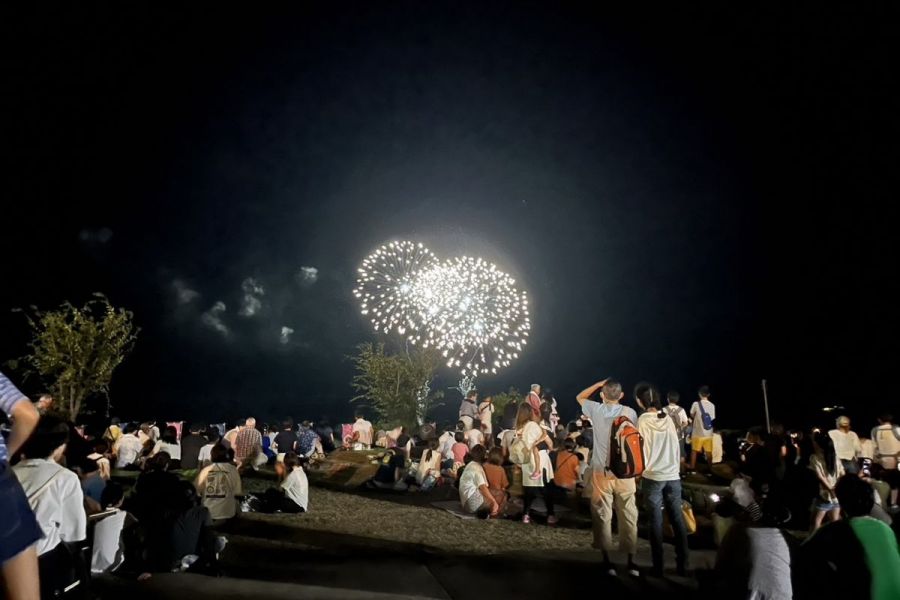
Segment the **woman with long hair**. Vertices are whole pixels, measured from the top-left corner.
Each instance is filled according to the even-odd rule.
[[[812,526],[813,531],[817,530],[822,525],[825,515],[829,515],[832,521],[840,520],[840,507],[835,492],[835,487],[839,478],[844,474],[843,466],[838,459],[833,442],[829,435],[815,429],[812,435],[812,440],[814,452],[809,461],[809,468],[814,471],[819,482],[819,494],[815,502],[815,511]]]
[[[528,449],[529,462],[522,464],[522,481],[524,496],[524,509],[523,522],[530,523],[529,507],[538,496],[543,496],[547,508],[548,520],[548,525],[555,525],[557,521],[554,512],[552,497],[548,486],[553,478],[554,474],[548,451],[539,449],[539,445],[545,444],[548,449],[553,449],[553,441],[544,429],[539,425],[540,416],[535,414],[529,402],[522,402],[517,413],[516,436],[524,441],[525,445]]]

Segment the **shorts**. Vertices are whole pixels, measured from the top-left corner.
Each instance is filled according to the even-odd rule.
[[[818,500],[815,505],[816,510],[826,512],[841,508],[838,502],[833,503],[826,501]]]
[[[697,452],[703,452],[710,456],[712,455],[713,449],[713,437],[707,437],[705,438],[692,438],[691,443],[692,451]]]
[[[0,465],[0,512],[3,516],[3,525],[0,529],[0,565],[16,556],[42,538],[43,534],[28,503],[27,498],[18,480],[7,463],[3,462]]]

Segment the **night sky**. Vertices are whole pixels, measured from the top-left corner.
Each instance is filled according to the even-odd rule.
[[[645,7],[637,14],[525,3],[322,3],[289,8],[255,5],[232,11],[217,5],[87,7],[83,5],[4,15],[3,177],[0,248],[0,361],[22,354],[27,332],[15,306],[81,303],[95,290],[133,311],[142,330],[138,345],[113,382],[113,412],[125,417],[209,419],[350,416],[352,366],[346,357],[359,342],[375,340],[351,295],[356,266],[372,249],[391,239],[420,240],[440,255],[480,254],[516,276],[533,301],[533,337],[518,364],[478,383],[487,392],[539,381],[556,390],[564,417],[575,413],[574,393],[608,374],[629,386],[644,378],[691,399],[698,385],[710,384],[723,426],[762,423],[760,379],[768,378],[774,417],[793,423],[818,420],[825,404],[844,404],[865,431],[878,409],[896,407],[897,251],[898,18],[895,9],[791,3],[771,9]],[[446,370],[437,387],[454,383]]]

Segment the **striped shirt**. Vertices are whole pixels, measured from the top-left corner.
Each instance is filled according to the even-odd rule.
[[[28,400],[2,372],[0,372],[0,408],[6,415],[10,415],[14,407],[19,401]],[[0,434],[0,463],[7,463],[9,459],[7,449],[4,438]]]

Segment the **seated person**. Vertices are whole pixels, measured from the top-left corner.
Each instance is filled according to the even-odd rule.
[[[212,519],[219,521],[233,518],[238,512],[238,498],[242,496],[242,484],[239,472],[236,466],[230,459],[228,449],[221,445],[216,445],[211,452],[212,464],[203,468],[198,474],[194,484],[196,489],[200,496],[201,504],[209,510]]]
[[[283,481],[278,488],[270,488],[258,499],[259,501],[254,507],[258,512],[271,513],[302,513],[307,511],[308,507],[309,485],[304,469],[305,465],[308,464],[308,458],[299,456],[293,452],[289,452],[284,455],[283,461],[277,462],[275,466],[276,472]]]
[[[461,431],[457,431],[455,434],[455,442],[452,447],[453,460],[455,464],[459,464],[464,463],[465,457],[469,451],[469,447],[466,443],[465,433]]]
[[[208,509],[201,505],[194,484],[180,480],[175,514],[171,521],[167,521],[162,531],[162,545],[158,548],[160,552],[155,557],[155,568],[162,571],[184,570],[201,571],[213,570],[217,559],[217,552],[223,546],[212,529],[213,521]]]
[[[92,549],[91,572],[97,574],[114,571],[120,567],[124,561],[124,546],[122,540],[122,533],[125,527],[129,527],[135,523],[135,519],[127,512],[120,510],[124,499],[124,491],[121,485],[111,481],[103,490],[100,503],[102,511],[113,513],[101,518],[94,526]]]
[[[470,513],[494,517],[499,516],[502,512],[503,506],[491,492],[483,465],[485,458],[485,451],[483,446],[478,445],[473,448],[469,454],[470,461],[462,471],[459,481],[459,496],[463,510]]]
[[[22,460],[11,468],[28,498],[44,537],[36,542],[38,558],[38,573],[42,597],[62,596],[65,590],[86,583],[86,574],[67,568],[72,562],[72,557],[65,544],[79,542],[85,539],[87,519],[83,503],[83,492],[77,475],[58,464],[65,452],[70,432],[68,424],[55,417],[43,415],[31,436],[22,447]]]
[[[155,526],[174,512],[179,494],[180,479],[175,475],[167,470],[170,460],[169,454],[163,451],[148,459],[143,472],[138,476],[133,492],[129,498],[129,509],[138,519],[146,530],[152,531]]]
[[[373,486],[383,489],[391,489],[404,490],[408,488],[405,482],[406,474],[406,460],[404,451],[399,448],[394,448],[387,451],[382,462],[372,481]]]
[[[221,438],[218,429],[214,427],[210,427],[205,434],[206,444],[201,447],[198,454],[198,463],[197,468],[202,469],[212,463],[211,454],[212,448],[220,442]]]
[[[896,538],[892,530],[882,522],[869,516],[874,503],[871,486],[855,475],[844,475],[836,482],[835,493],[845,519],[828,524],[817,530],[802,546],[800,576],[804,582],[803,590],[804,598],[872,598],[878,600],[900,598],[900,555]]]
[[[488,483],[489,490],[494,498],[504,507],[507,502],[509,497],[508,490],[510,483],[505,469],[502,465],[504,460],[503,451],[500,447],[494,447],[488,453],[487,460],[483,463],[483,467]]]
[[[441,455],[438,449],[439,447],[438,440],[433,439],[428,442],[428,448],[423,454],[418,464],[418,468],[416,472],[416,484],[423,490],[429,489],[435,485],[441,474]]]
[[[107,483],[101,476],[99,465],[97,461],[87,458],[80,464],[80,483],[84,496],[98,503],[101,501],[101,495]]]
[[[562,449],[557,453],[554,471],[554,481],[557,486],[571,492],[575,490],[576,486],[580,479],[580,464],[581,458],[579,454],[575,453],[576,444],[573,439],[567,438],[563,443]]]
[[[151,455],[154,456],[161,452],[166,452],[170,458],[169,470],[176,470],[180,469],[181,457],[181,446],[178,440],[176,427],[168,426],[164,431],[160,440],[155,443]]]
[[[115,442],[113,448],[113,454],[115,457],[115,467],[118,469],[137,469],[136,464],[143,448],[143,445],[138,436],[140,431],[134,424],[126,424],[122,434]]]
[[[181,469],[197,469],[201,468],[199,461],[199,455],[202,448],[208,443],[207,439],[203,435],[204,431],[203,426],[199,424],[192,424],[189,428],[187,435],[183,435],[180,443],[181,447]]]
[[[472,428],[465,432],[465,437],[467,444],[470,449],[477,445],[484,445],[484,435],[481,427],[481,423],[478,419],[474,419]]]

